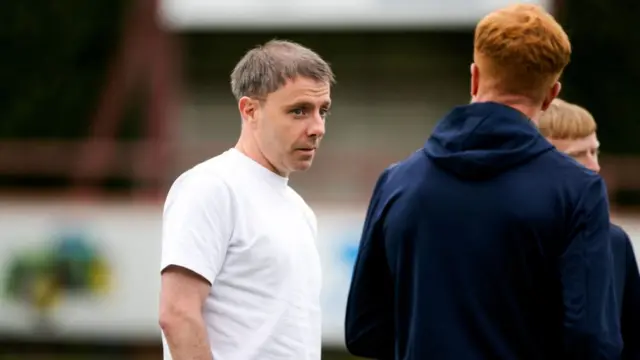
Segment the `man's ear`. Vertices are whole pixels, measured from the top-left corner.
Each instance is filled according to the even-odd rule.
[[[475,98],[478,92],[479,86],[479,81],[480,75],[479,70],[476,64],[472,63],[470,67],[470,94],[472,98],[472,103]]]
[[[250,125],[254,125],[256,121],[256,111],[258,110],[257,101],[249,97],[243,96],[238,102],[238,107],[243,123]]]
[[[545,98],[542,104],[542,111],[546,111],[551,104],[554,99],[557,98],[560,92],[562,87],[560,82],[555,82],[554,84],[549,90],[545,96]]]

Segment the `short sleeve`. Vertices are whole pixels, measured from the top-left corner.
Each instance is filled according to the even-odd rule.
[[[230,210],[231,204],[230,190],[223,181],[211,176],[207,176],[190,170],[179,177],[174,183],[169,191],[164,207],[162,223],[162,249],[161,266],[162,270],[171,265],[179,266],[192,271],[206,279],[209,283],[213,283],[224,262],[233,227],[233,221]]]

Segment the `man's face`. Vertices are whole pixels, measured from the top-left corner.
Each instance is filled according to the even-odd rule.
[[[548,139],[558,150],[567,154],[586,167],[596,172],[600,172],[600,168],[598,158],[599,147],[600,145],[597,138],[597,135],[595,133],[583,138],[574,140],[568,139]]]
[[[330,91],[330,84],[307,78],[300,77],[289,81],[275,92],[269,94],[256,110],[256,120],[255,137],[263,154],[278,172],[285,176],[294,171],[303,171],[309,169],[316,152],[325,133],[325,120],[331,104]]]

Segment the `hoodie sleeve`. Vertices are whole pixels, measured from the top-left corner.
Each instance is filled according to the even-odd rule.
[[[609,235],[610,218],[605,184],[601,178],[594,176],[582,193],[570,220],[570,236],[568,244],[559,260],[559,269],[561,280],[564,307],[564,331],[565,359],[618,359],[622,350],[619,321],[613,285],[613,260]]]
[[[345,322],[345,338],[348,351],[356,356],[379,359],[394,359],[393,284],[384,249],[384,241],[382,230],[384,204],[381,198],[381,192],[390,169],[386,169],[377,181],[367,212],[351,283],[348,297]]]
[[[640,276],[637,259],[631,241],[625,232],[627,250],[626,253],[626,270],[621,319],[622,334],[624,342],[623,360],[640,360]]]

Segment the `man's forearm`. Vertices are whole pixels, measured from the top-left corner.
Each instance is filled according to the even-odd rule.
[[[163,325],[163,331],[171,352],[173,360],[213,360],[206,330],[204,323],[201,319],[175,318]]]

